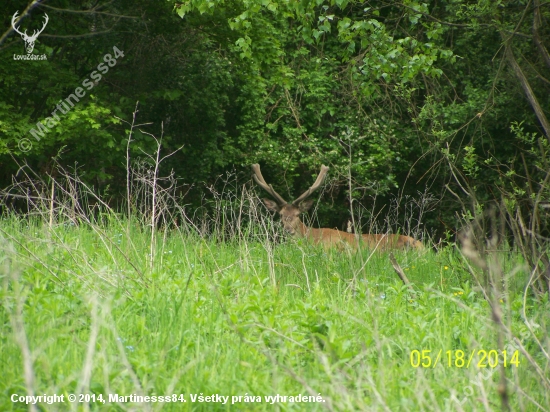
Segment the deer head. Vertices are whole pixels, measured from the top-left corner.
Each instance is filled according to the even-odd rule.
[[[323,165],[313,185],[304,193],[291,203],[286,202],[264,179],[258,164],[253,164],[252,168],[254,181],[276,200],[262,199],[268,209],[278,213],[281,217],[284,228],[289,234],[300,237],[306,237],[315,243],[321,244],[326,248],[335,247],[339,249],[350,247],[357,250],[362,246],[374,250],[385,250],[415,248],[420,250],[424,248],[422,243],[409,236],[390,234],[365,234],[359,235],[351,233],[351,222],[348,222],[348,231],[345,232],[329,228],[315,228],[307,227],[300,219],[300,214],[311,207],[313,200],[307,198],[320,187],[328,172],[329,168]]]
[[[35,30],[31,36],[26,35],[27,31],[23,32],[19,31],[15,24],[18,15],[18,11],[16,11],[12,18],[12,26],[15,31],[16,32],[21,35],[25,43],[25,47],[28,54],[32,53],[34,48],[35,42],[38,36],[45,28],[49,20],[48,14],[45,14],[45,20],[43,25],[40,30]]]
[[[292,235],[304,236],[307,228],[301,221],[299,216],[303,212],[308,210],[312,205],[314,201],[307,199],[312,193],[320,187],[329,169],[328,167],[323,165],[319,174],[314,184],[304,193],[291,203],[286,202],[273,188],[272,186],[266,183],[262,175],[259,164],[253,164],[252,169],[254,173],[253,177],[256,183],[261,187],[275,199],[275,201],[268,199],[262,199],[267,208],[272,211],[279,213],[285,230]]]

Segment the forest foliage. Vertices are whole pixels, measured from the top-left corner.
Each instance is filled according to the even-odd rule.
[[[439,234],[454,233],[458,217],[496,202],[529,212],[549,201],[548,171],[550,92],[550,3],[544,0],[316,1],[225,0],[81,2],[43,1],[28,8],[28,2],[8,0],[1,5],[4,31],[0,41],[0,182],[5,188],[23,163],[45,176],[53,176],[57,161],[79,173],[81,178],[118,205],[124,200],[127,149],[134,160],[155,150],[154,136],[161,137],[165,153],[183,147],[161,165],[166,176],[172,169],[185,185],[214,185],[225,172],[238,172],[247,180],[251,163],[260,162],[268,181],[289,198],[307,188],[322,163],[331,166],[330,187],[324,198],[332,200],[319,209],[321,222],[341,228],[348,218],[350,198],[369,206],[374,196],[387,198],[430,194],[437,202],[423,222],[426,228]],[[28,133],[83,81],[115,46],[125,54],[78,104],[38,141]],[[46,12],[50,19],[46,29],[39,35],[34,53],[47,55],[47,61],[15,61],[11,55],[24,53],[22,38],[10,28],[14,11],[29,11],[20,24],[29,32],[40,27]],[[130,147],[127,140],[137,101],[136,124],[149,123],[134,130]],[[189,192],[187,202],[198,205],[203,194],[198,190]],[[30,151],[19,142],[30,139]]]

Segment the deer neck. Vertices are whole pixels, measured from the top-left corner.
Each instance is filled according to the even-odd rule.
[[[300,220],[299,219],[296,229],[296,236],[299,237],[307,237],[308,234],[310,229]]]

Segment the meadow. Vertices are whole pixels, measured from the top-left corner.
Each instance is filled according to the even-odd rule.
[[[404,286],[385,252],[324,249],[298,239],[273,239],[259,232],[234,237],[204,236],[177,227],[163,230],[152,240],[150,228],[138,222],[114,218],[93,222],[55,221],[9,215],[0,222],[1,245],[0,374],[0,411],[81,411],[277,410],[384,411],[480,411],[505,410],[506,403],[513,411],[546,411],[550,409],[548,341],[548,297],[538,298],[525,288],[530,273],[513,252],[497,253],[504,274],[498,304],[503,324],[495,322],[483,282],[483,272],[473,267],[453,244],[435,250],[395,252],[395,258],[411,283]],[[64,395],[64,402],[29,406],[22,401],[26,395]],[[131,396],[176,397],[141,403]],[[77,396],[74,403],[67,401],[70,394]]]
[[[550,412],[550,0],[336,1],[97,0],[91,1],[8,0],[0,2],[5,29],[0,35],[0,176],[0,411],[217,411]],[[384,245],[405,250],[375,250],[385,234],[398,235]],[[325,247],[307,242],[303,237],[325,241]]]

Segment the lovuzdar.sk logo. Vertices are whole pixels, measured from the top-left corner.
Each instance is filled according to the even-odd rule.
[[[48,16],[45,12],[44,17],[44,22],[42,28],[39,30],[34,30],[32,35],[28,35],[26,29],[23,33],[19,29],[19,25],[16,25],[16,20],[18,24],[21,18],[18,19],[18,11],[16,11],[12,18],[12,26],[15,32],[20,34],[25,44],[25,48],[27,53],[26,55],[18,55],[14,54],[14,60],[46,60],[47,58],[45,54],[41,55],[36,55],[32,54],[34,49],[35,43],[38,37],[44,30],[49,20]]]

